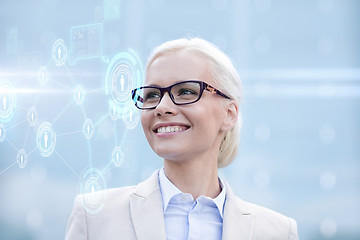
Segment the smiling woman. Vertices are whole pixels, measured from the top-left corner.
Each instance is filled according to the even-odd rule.
[[[218,168],[229,165],[236,155],[238,144],[238,134],[241,124],[239,116],[239,107],[241,96],[240,78],[229,58],[215,46],[204,40],[196,38],[194,39],[180,39],[167,42],[154,49],[148,61],[146,69],[146,86],[132,90],[132,97],[137,107],[142,110],[141,123],[148,142],[155,153],[164,159],[164,167],[154,173],[150,178],[136,186],[107,190],[103,208],[95,215],[90,214],[83,207],[83,200],[92,196],[79,195],[76,199],[73,212],[69,220],[66,239],[278,239],[298,239],[296,222],[292,219],[268,209],[243,201],[234,194],[227,182],[218,177]]]

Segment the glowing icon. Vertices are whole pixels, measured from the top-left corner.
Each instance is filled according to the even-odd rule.
[[[116,146],[112,151],[112,159],[111,159],[114,166],[117,167],[121,167],[123,165],[124,161],[124,154],[120,146]]]
[[[56,134],[53,129],[51,123],[47,122],[43,122],[39,127],[37,133],[36,142],[42,156],[46,157],[50,156],[53,152],[55,148],[56,142]]]
[[[5,139],[6,135],[6,131],[5,127],[1,122],[0,124],[0,142],[3,142]]]
[[[112,82],[112,92],[114,97],[115,95],[115,99],[121,102],[125,101],[130,98],[130,92],[133,85],[133,73],[129,72],[131,71],[130,67],[126,64],[121,64],[115,68],[113,77]],[[126,79],[127,81],[124,80]]]
[[[95,127],[91,119],[86,119],[83,124],[83,126],[82,130],[84,135],[86,139],[90,139],[92,138],[95,131]]]
[[[59,45],[58,50],[58,59],[61,59],[61,47]]]
[[[84,88],[80,85],[77,85],[74,89],[73,96],[74,100],[77,105],[81,105],[84,101],[85,97],[85,92]]]
[[[49,73],[46,66],[41,66],[38,72],[37,77],[38,82],[40,86],[42,86],[46,85],[49,80]]]
[[[99,212],[102,208],[103,206],[103,202],[106,196],[105,193],[106,186],[103,175],[102,174],[99,170],[94,168],[91,168],[86,170],[86,172],[82,175],[80,187],[80,193],[85,195],[84,201],[84,205],[83,206],[86,212],[90,214],[95,214]]]
[[[35,126],[37,124],[38,120],[38,113],[35,107],[31,107],[28,111],[27,116],[27,120],[30,126]]]
[[[85,201],[91,206],[95,206],[99,203],[101,196],[101,192],[99,195],[99,190],[101,190],[101,189],[99,181],[98,176],[91,176],[87,181],[87,186],[85,186],[85,193],[87,194],[85,198]]]
[[[123,104],[130,99],[131,91],[134,87],[142,85],[143,75],[142,63],[136,53],[131,50],[125,52],[121,52],[114,57],[110,62],[106,72],[105,80],[105,84],[106,94],[111,94],[113,100],[119,104]]]
[[[60,39],[59,39],[55,41],[52,48],[52,58],[55,63],[56,66],[63,66],[65,63],[67,59],[67,48],[64,42],[64,40]]]
[[[136,127],[140,119],[139,111],[131,104],[127,104],[122,114],[122,119],[127,127],[128,129],[132,129]]]
[[[132,122],[133,120],[133,111],[130,111],[129,114],[129,121]]]
[[[49,139],[48,133],[49,132],[45,131],[44,136],[44,147],[47,148],[48,148],[48,137]]]
[[[13,88],[10,82],[6,81],[0,81],[0,122],[5,123],[9,122],[12,118],[14,114],[14,110],[16,102],[16,96],[15,96]]]
[[[114,101],[109,101],[109,104],[108,113],[111,119],[114,121],[118,120],[120,117],[120,108],[116,102]]]
[[[91,192],[93,198],[95,191],[95,189],[94,184],[92,184],[91,187]]]
[[[19,166],[19,168],[25,168],[27,164],[28,160],[28,159],[27,155],[24,149],[20,149],[17,154],[17,162]]]
[[[4,94],[3,97],[3,110],[6,110],[7,106],[7,95]]]
[[[121,91],[124,91],[124,87],[125,81],[124,76],[122,73],[120,80]]]

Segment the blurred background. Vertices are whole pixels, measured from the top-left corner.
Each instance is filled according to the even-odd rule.
[[[297,220],[300,239],[360,239],[360,0],[198,0],[194,1],[136,0],[81,0],[77,1],[45,0],[1,0],[0,5],[0,239],[63,239],[67,222],[76,194],[96,190],[137,184],[163,165],[162,160],[152,152],[146,141],[139,122],[139,112],[134,108],[129,95],[130,90],[142,84],[146,59],[152,48],[165,41],[182,37],[200,37],[214,43],[232,59],[242,78],[245,93],[242,105],[243,127],[240,138],[241,145],[237,159],[229,167],[219,170],[219,174],[230,183],[233,189],[242,199],[274,209]]]

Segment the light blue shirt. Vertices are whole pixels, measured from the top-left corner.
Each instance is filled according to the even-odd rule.
[[[221,193],[214,199],[203,196],[198,197],[195,202],[191,194],[182,192],[166,177],[163,168],[159,172],[159,179],[162,196],[164,212],[165,226],[166,235],[168,240],[196,240],[194,239],[218,240],[222,239],[223,212],[226,196],[226,188],[219,177],[219,182],[222,189]]]

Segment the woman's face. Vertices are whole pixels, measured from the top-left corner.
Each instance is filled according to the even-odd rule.
[[[208,156],[214,159],[214,153],[217,159],[218,150],[223,136],[224,127],[223,124],[226,114],[225,99],[218,95],[205,91],[198,102],[187,105],[175,105],[172,101],[167,93],[165,93],[160,103],[154,110],[142,110],[141,120],[144,132],[150,145],[157,155],[167,160],[176,161],[185,161],[201,157]],[[199,56],[194,53],[187,50],[180,50],[180,51],[161,56],[155,59],[148,69],[146,76],[146,85],[152,85],[162,87],[167,87],[175,83],[186,80],[201,80],[217,88],[217,84],[213,81],[209,67],[204,58]]]

